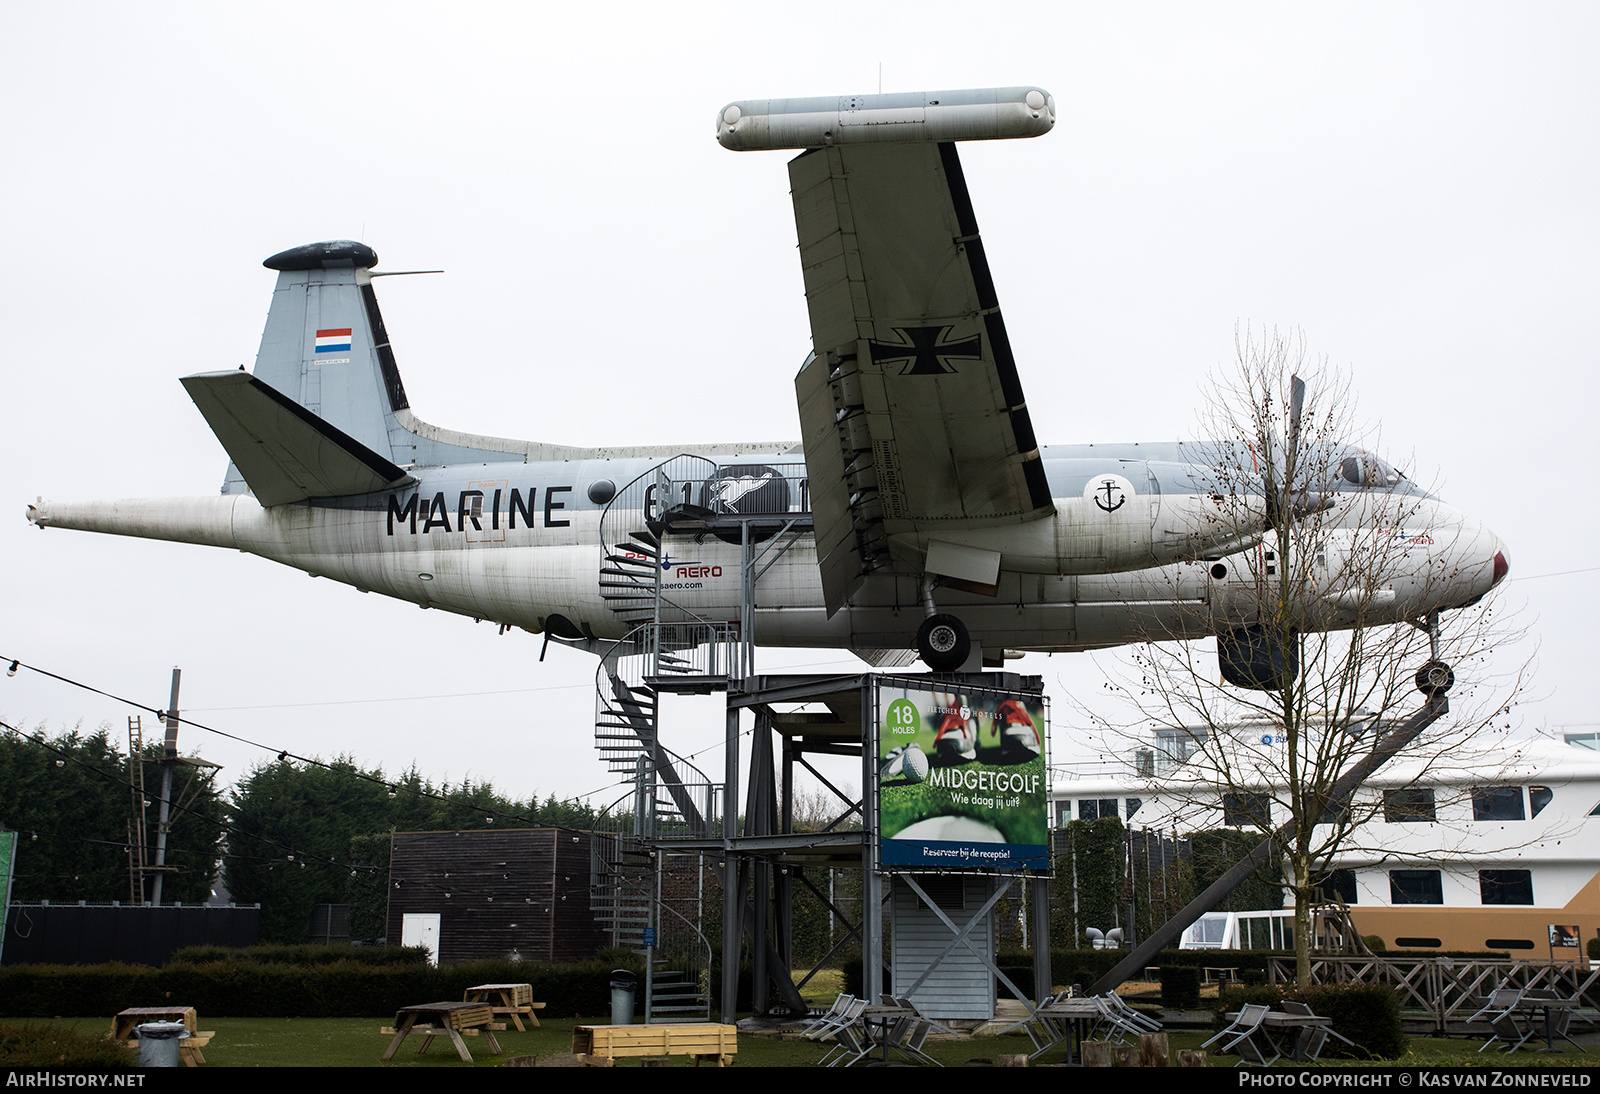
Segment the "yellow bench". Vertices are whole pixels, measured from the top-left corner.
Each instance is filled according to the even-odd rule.
[[[573,1054],[606,1057],[684,1055],[695,1056],[697,1066],[704,1061],[715,1060],[720,1067],[730,1065],[737,1052],[737,1028],[732,1025],[701,1023],[695,1024],[616,1025],[579,1026],[574,1027],[572,1049]]]

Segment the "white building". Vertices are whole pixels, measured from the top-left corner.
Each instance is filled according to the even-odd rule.
[[[1354,926],[1363,935],[1378,935],[1390,949],[1508,950],[1515,956],[1547,956],[1554,927],[1576,932],[1580,941],[1600,936],[1600,752],[1542,739],[1507,742],[1433,760],[1426,766],[1401,759],[1380,770],[1356,795],[1356,815],[1371,817],[1354,829],[1334,859],[1327,887],[1349,905]],[[1125,776],[1057,780],[1051,793],[1054,822],[1116,815],[1133,826],[1183,834],[1227,826],[1251,827],[1251,817],[1265,813],[1275,825],[1288,818],[1271,785],[1230,794],[1205,782],[1203,755],[1182,763],[1171,748],[1154,741],[1148,748],[1131,750]],[[1243,726],[1236,732],[1267,750],[1275,747],[1271,727]],[[1557,949],[1555,957],[1574,957],[1579,951]]]

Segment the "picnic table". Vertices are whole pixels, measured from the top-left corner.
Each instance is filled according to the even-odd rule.
[[[392,1057],[407,1036],[418,1035],[424,1038],[418,1053],[424,1053],[437,1035],[448,1035],[463,1062],[472,1063],[473,1059],[464,1042],[463,1035],[485,1037],[493,1053],[500,1054],[502,1050],[494,1035],[493,1010],[487,1002],[447,1001],[405,1007],[397,1011],[393,1027],[380,1030],[384,1034],[393,1033],[393,1039],[381,1057],[385,1062]]]
[[[520,1018],[526,1017],[532,1027],[539,1027],[541,1023],[533,1012],[546,1006],[543,1002],[533,1003],[531,984],[525,983],[480,984],[467,988],[464,994],[464,1000],[470,1002],[488,1002],[495,1015],[508,1016],[520,1033],[526,1030]]]
[[[660,1056],[677,1054],[694,1056],[697,1067],[702,1061],[715,1060],[719,1067],[731,1064],[737,1049],[737,1026],[712,1023],[684,1023],[678,1024],[612,1025],[576,1026],[573,1031],[572,1052],[577,1055],[588,1055],[612,1058],[628,1056]]]
[[[116,1041],[136,1040],[138,1025],[154,1022],[182,1023],[186,1031],[179,1044],[179,1053],[186,1066],[192,1067],[205,1063],[203,1049],[215,1035],[213,1031],[198,1031],[196,1011],[194,1007],[128,1007],[113,1017],[111,1036]]]

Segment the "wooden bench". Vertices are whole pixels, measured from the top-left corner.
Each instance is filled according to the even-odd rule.
[[[465,1002],[490,1002],[493,1013],[498,1016],[509,1016],[518,1031],[526,1031],[521,1019],[525,1017],[532,1028],[542,1025],[533,1011],[545,1008],[546,1003],[533,1001],[531,983],[507,984],[484,984],[467,988],[464,995]],[[495,1027],[501,1029],[507,1028],[502,1022]]]
[[[687,1055],[695,1057],[697,1067],[702,1062],[714,1060],[720,1066],[730,1065],[737,1052],[737,1026],[711,1023],[694,1024],[616,1025],[580,1026],[574,1027],[572,1049],[573,1054],[605,1057]]]
[[[475,1036],[482,1034],[495,1054],[503,1052],[493,1032],[493,1014],[489,1004],[447,1001],[401,1008],[397,1013],[393,1027],[384,1027],[379,1032],[393,1035],[393,1039],[381,1057],[385,1062],[392,1057],[407,1036],[416,1035],[424,1037],[418,1053],[425,1052],[436,1036],[448,1036],[463,1062],[473,1062],[462,1035]]]

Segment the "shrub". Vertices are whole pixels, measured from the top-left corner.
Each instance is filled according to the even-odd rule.
[[[1374,954],[1384,953],[1386,950],[1386,945],[1382,937],[1377,935],[1367,935],[1362,937],[1362,941],[1369,951]]]
[[[1587,955],[1590,960],[1600,961],[1600,937],[1587,940],[1586,949]]]
[[[0,1027],[0,1067],[13,1068],[61,1067],[92,1070],[130,1069],[136,1065],[136,1049],[131,1042],[115,1042],[103,1033],[80,1032],[76,1026],[66,1028],[32,1023],[19,1026]]]
[[[1171,1009],[1198,1009],[1200,999],[1201,971],[1199,967],[1187,966],[1162,965],[1160,969],[1161,997],[1161,1007]]]
[[[1363,1058],[1397,1059],[1406,1053],[1407,1041],[1401,1024],[1399,996],[1390,986],[1377,984],[1328,984],[1314,986],[1295,995],[1316,1013],[1331,1018],[1333,1030],[1355,1042],[1353,1047],[1331,1038],[1326,1048],[1326,1054]]]

